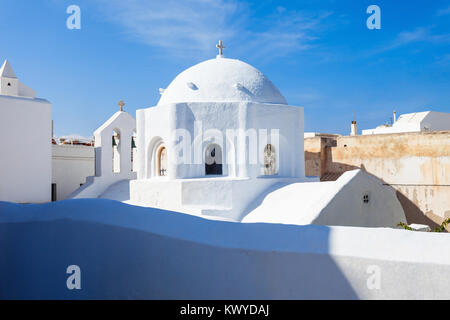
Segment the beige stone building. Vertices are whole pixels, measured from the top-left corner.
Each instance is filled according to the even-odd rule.
[[[434,131],[430,132],[401,133],[377,135],[355,136],[342,136],[316,135],[305,139],[305,156],[306,176],[319,176],[322,181],[335,180],[345,171],[360,168],[379,178],[387,185],[395,189],[398,198],[402,205],[409,223],[417,223],[426,224],[433,228],[438,226],[445,219],[450,218],[450,131]]]

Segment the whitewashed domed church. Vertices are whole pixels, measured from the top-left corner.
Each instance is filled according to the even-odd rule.
[[[234,221],[251,222],[276,222],[280,223],[373,226],[394,226],[400,221],[406,221],[403,211],[393,192],[376,179],[359,170],[348,172],[335,182],[320,182],[315,178],[306,178],[304,171],[304,116],[302,107],[290,106],[275,85],[257,69],[239,60],[226,58],[222,51],[224,47],[219,41],[217,58],[202,62],[180,73],[166,89],[160,89],[161,97],[156,106],[138,110],[135,119],[121,109],[94,133],[96,150],[96,177],[90,177],[85,185],[73,194],[74,198],[98,197],[118,200],[135,205],[148,206]]]

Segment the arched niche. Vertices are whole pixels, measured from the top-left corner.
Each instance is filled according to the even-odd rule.
[[[157,155],[156,168],[156,174],[154,175],[161,176],[167,176],[168,168],[168,157],[167,148],[163,145],[161,145],[158,149],[156,155]]]
[[[274,175],[278,174],[277,160],[277,156],[275,146],[271,144],[267,144],[264,149],[264,164],[263,168],[264,172],[263,174],[267,176]]]
[[[145,163],[146,161],[146,175],[145,175],[147,179],[165,176],[169,175],[168,174],[168,168],[169,162],[168,155],[169,151],[164,141],[161,137],[153,137],[151,141],[148,145],[147,149]]]

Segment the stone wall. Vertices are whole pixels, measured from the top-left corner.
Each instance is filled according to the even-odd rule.
[[[305,150],[305,176],[311,176],[323,177],[326,173],[327,163],[327,149],[336,146],[337,135],[319,135],[309,138],[305,138],[304,142]]]
[[[315,137],[311,138],[305,138],[304,142],[305,154],[305,176],[314,176],[321,177],[322,175],[321,168],[322,170],[321,161],[321,156],[324,150],[321,137]]]
[[[327,177],[337,175],[356,168],[360,168],[377,177],[396,190],[398,199],[401,202],[409,223],[423,223],[435,227],[445,219],[450,218],[450,131],[437,131],[439,132],[406,133],[362,136],[342,136],[335,138],[335,147],[331,146],[329,138],[315,137],[305,139],[305,148],[306,170],[307,175],[320,175],[322,181]]]

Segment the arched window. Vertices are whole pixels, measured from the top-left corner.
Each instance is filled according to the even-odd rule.
[[[112,139],[112,171],[115,173],[120,173],[120,133],[116,128],[113,132]]]
[[[205,171],[206,175],[221,175],[223,174],[222,165],[222,150],[220,146],[216,144],[212,144],[207,147],[205,154]]]
[[[168,165],[168,161],[167,148],[166,150],[165,146],[162,146],[158,149],[157,156],[157,175],[160,176],[165,176],[167,175]]]
[[[264,175],[274,175],[277,173],[276,162],[276,154],[275,149],[272,144],[268,144],[265,146],[264,153]]]

